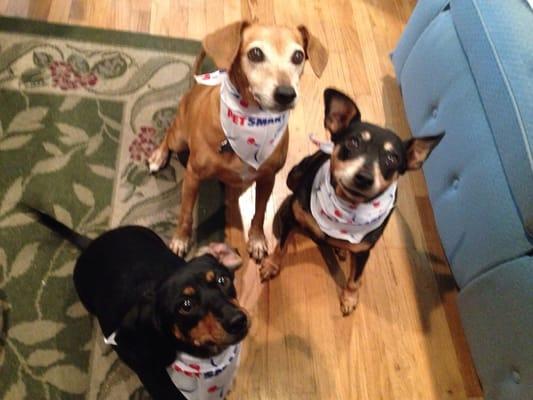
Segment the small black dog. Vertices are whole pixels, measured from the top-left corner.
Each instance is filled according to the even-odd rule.
[[[240,257],[224,243],[213,243],[198,252],[203,253],[188,262],[172,253],[162,240],[151,230],[138,226],[127,226],[113,229],[92,240],[79,234],[47,215],[37,210],[30,208],[42,224],[61,235],[82,250],[75,266],[73,278],[79,298],[88,311],[98,319],[102,332],[106,338],[113,337],[117,354],[139,377],[145,387],[154,399],[187,399],[174,384],[166,369],[176,360],[177,354],[186,353],[189,357],[208,358],[215,357],[244,338],[249,330],[249,319],[245,311],[237,303],[232,270],[242,263]],[[200,374],[192,374],[173,367],[189,377]]]
[[[328,89],[324,92],[325,112],[324,126],[331,133],[332,141],[328,150],[323,143],[319,152],[305,158],[289,172],[287,184],[293,193],[283,202],[274,219],[274,232],[279,242],[271,255],[263,261],[260,271],[262,280],[270,279],[279,273],[288,238],[295,227],[302,227],[324,249],[323,245],[333,247],[341,259],[346,257],[346,251],[351,253],[351,269],[347,284],[341,296],[341,310],[344,315],[351,313],[356,307],[358,300],[359,279],[367,262],[370,250],[381,236],[395,207],[397,179],[407,171],[419,169],[432,151],[445,134],[421,138],[413,138],[404,142],[392,131],[361,121],[361,114],[355,102],[344,94],[334,89]]]

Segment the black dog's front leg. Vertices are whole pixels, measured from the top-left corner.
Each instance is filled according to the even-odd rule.
[[[358,253],[351,253],[350,268],[350,273],[347,282],[346,287],[344,288],[340,298],[341,310],[344,316],[346,316],[353,312],[357,306],[359,298],[359,290],[361,283],[361,277],[369,257],[369,251],[365,251]]]
[[[176,387],[170,378],[161,360],[157,361],[146,354],[139,356],[142,352],[141,348],[135,353],[123,343],[114,349],[122,361],[136,373],[145,388],[154,400],[187,400]]]
[[[180,391],[179,391],[170,378],[167,372],[164,368],[159,368],[155,367],[151,368],[142,367],[135,371],[144,386],[154,400],[187,400]]]

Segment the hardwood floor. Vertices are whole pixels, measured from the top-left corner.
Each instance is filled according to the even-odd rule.
[[[359,307],[349,318],[341,317],[337,295],[339,288],[327,269],[319,252],[309,240],[299,235],[291,245],[281,277],[263,286],[259,281],[257,265],[250,261],[238,272],[241,300],[253,315],[253,325],[246,343],[238,377],[231,399],[337,399],[344,400],[367,399],[454,399],[477,398],[482,395],[469,356],[455,305],[456,292],[436,232],[425,183],[421,173],[412,173],[401,179],[397,209],[383,237],[372,252],[364,275]],[[0,13],[51,21],[196,39],[201,39],[206,33],[238,19],[255,17],[264,22],[290,25],[303,23],[329,47],[330,59],[323,77],[318,81],[308,67],[301,82],[301,100],[290,120],[290,148],[286,167],[278,176],[274,192],[269,204],[265,226],[271,239],[270,227],[275,210],[286,195],[285,178],[292,165],[315,150],[306,137],[311,131],[324,137],[322,91],[327,86],[338,87],[355,98],[366,120],[389,127],[405,138],[410,135],[389,57],[415,4],[415,0],[148,0],[0,0]],[[228,238],[244,250],[242,230],[238,210],[229,210]],[[254,194],[249,191],[239,199],[246,232],[253,212]]]

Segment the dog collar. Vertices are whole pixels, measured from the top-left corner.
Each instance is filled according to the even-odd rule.
[[[361,242],[366,235],[381,226],[385,220],[394,208],[397,186],[396,182],[390,185],[388,189],[378,197],[369,202],[360,204],[355,207],[337,196],[330,182],[330,161],[328,160],[321,167],[315,177],[312,187],[310,203],[311,213],[323,232],[332,237],[356,244]]]
[[[231,388],[236,371],[239,363],[240,353],[240,343],[227,348],[224,352],[214,357],[208,358],[198,358],[185,353],[178,353],[176,360],[167,368],[167,372],[174,384],[187,400],[215,400],[224,399]]]
[[[220,85],[220,120],[226,139],[233,150],[243,162],[257,169],[271,156],[282,138],[288,124],[289,111],[277,113],[264,111],[258,107],[247,104],[232,84],[226,72],[222,71],[217,71],[207,74],[195,76],[195,80],[200,84],[211,86]]]

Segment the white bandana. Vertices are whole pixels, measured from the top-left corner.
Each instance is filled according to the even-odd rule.
[[[311,213],[323,232],[332,237],[354,243],[360,243],[366,235],[381,226],[394,207],[397,185],[396,181],[382,194],[371,202],[359,204],[355,208],[349,203],[337,197],[330,181],[330,162],[328,159],[317,172],[313,182],[310,203]]]
[[[220,94],[220,120],[225,135],[234,152],[239,156],[242,161],[257,169],[268,159],[275,149],[283,136],[288,124],[289,111],[277,113],[264,111],[257,107],[249,105],[243,100],[231,83],[227,74],[221,70],[206,74],[195,76],[196,81],[200,84],[211,86],[221,85]]]
[[[234,377],[240,360],[240,343],[231,346],[217,356],[206,358],[201,358],[195,357],[186,353],[178,353],[174,362],[166,368],[168,375],[174,384],[187,400],[217,400],[225,398],[232,386]],[[109,345],[117,346],[115,331],[108,337],[104,338],[104,342]]]
[[[231,388],[239,361],[240,353],[240,344],[231,346],[220,354],[216,356],[207,359],[194,357],[185,353],[178,353],[176,360],[166,369],[169,375],[174,384],[187,400],[216,400],[224,399]]]

